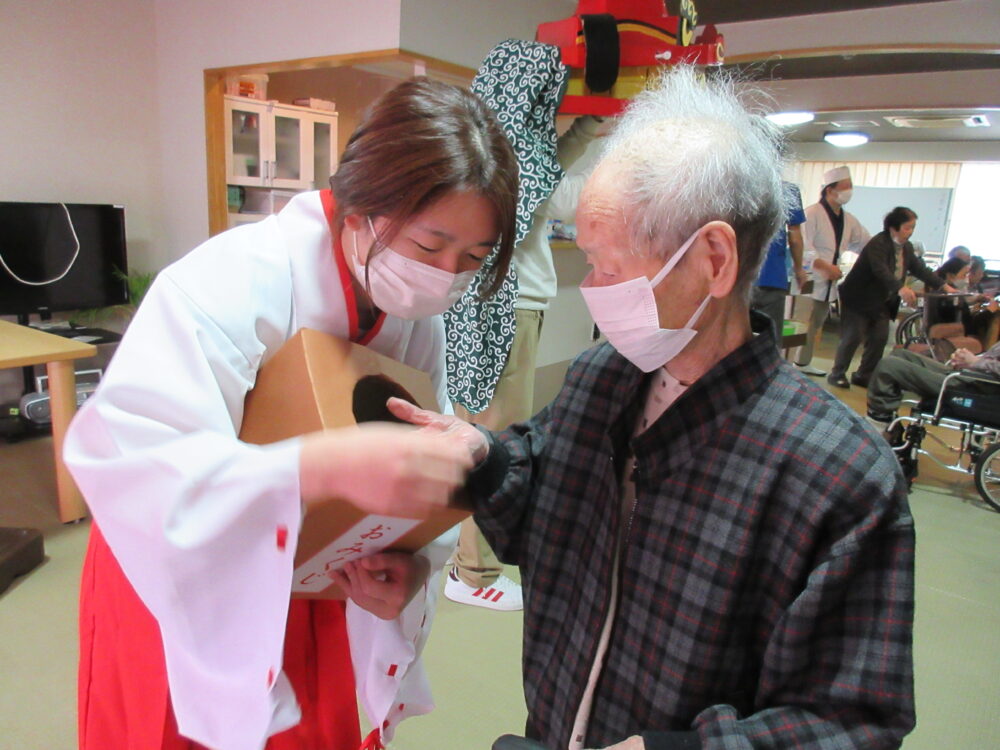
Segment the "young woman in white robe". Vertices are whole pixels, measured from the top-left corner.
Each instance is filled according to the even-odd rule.
[[[428,582],[450,550],[379,554],[345,568],[338,581],[349,594],[348,602],[290,599],[296,540],[305,506],[331,496],[345,496],[370,513],[394,515],[445,502],[468,468],[468,454],[435,437],[392,425],[358,425],[259,447],[238,440],[244,401],[260,367],[297,331],[307,327],[349,339],[431,374],[442,410],[447,409],[442,313],[473,279],[487,255],[497,248],[483,277],[487,295],[502,281],[511,256],[517,188],[517,160],[491,112],[469,92],[425,79],[413,79],[393,89],[374,104],[351,137],[329,190],[298,195],[276,216],[217,235],[160,273],[124,336],[98,391],[77,414],[65,441],[65,458],[95,519],[82,577],[79,700],[80,747],[86,750],[188,750],[205,747],[221,750],[353,750],[361,743],[355,688],[375,729],[365,746],[380,747],[400,719],[433,708],[419,657],[430,624],[435,587]]]

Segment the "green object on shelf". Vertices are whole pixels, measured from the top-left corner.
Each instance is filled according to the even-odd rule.
[[[785,336],[793,335],[797,332],[795,323],[793,322],[785,321],[782,328],[782,335]]]

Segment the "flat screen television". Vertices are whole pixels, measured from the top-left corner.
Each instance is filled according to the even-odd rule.
[[[117,205],[14,202],[0,202],[0,315],[16,315],[23,319],[35,314],[47,319],[52,312],[97,308],[126,303],[128,299],[127,285],[122,277],[127,271],[124,207]]]

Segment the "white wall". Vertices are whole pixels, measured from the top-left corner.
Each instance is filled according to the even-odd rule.
[[[147,257],[158,236],[162,217],[156,200],[160,194],[158,125],[155,107],[158,86],[154,62],[150,54],[155,42],[151,0],[106,0],[100,3],[81,3],[70,0],[3,1],[0,16],[0,84],[5,112],[0,119],[0,200],[53,202],[115,203],[125,205],[129,251],[133,267],[148,268]]]
[[[163,136],[163,147],[160,153],[164,211],[169,220],[164,230],[160,252],[161,265],[186,253],[208,236],[204,95],[204,69],[394,48],[399,46],[400,0],[296,0],[290,3],[267,0],[154,0],[156,11],[156,66],[161,96],[158,100],[158,123]]]
[[[289,3],[276,3],[271,0],[156,0],[156,63],[161,89],[170,93],[159,100],[158,117],[164,144],[161,154],[164,211],[170,219],[163,236],[161,261],[176,258],[207,237],[207,190],[204,136],[203,69],[399,47],[474,68],[495,43],[509,37],[532,38],[538,22],[570,16],[575,6],[565,0],[509,0],[500,4],[489,0],[364,0],[299,0]]]
[[[407,50],[477,69],[485,56],[496,44],[509,38],[533,40],[538,23],[563,19],[575,14],[576,0],[459,0],[402,0],[401,47]]]

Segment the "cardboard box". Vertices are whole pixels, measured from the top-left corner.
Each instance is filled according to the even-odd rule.
[[[396,421],[384,404],[391,395],[403,397],[425,408],[437,410],[436,394],[428,374],[388,358],[362,346],[313,330],[301,329],[260,369],[254,389],[247,396],[240,438],[248,443],[265,444],[329,428],[346,427],[367,421]],[[384,550],[416,551],[471,514],[460,508],[443,508],[426,520],[417,520],[372,516],[360,510],[345,499],[335,498],[309,508],[303,521],[296,554],[293,598],[344,598],[326,574],[350,561]]]
[[[311,97],[295,98],[293,102],[294,105],[323,111],[336,112],[336,106],[335,102],[324,99]]]

